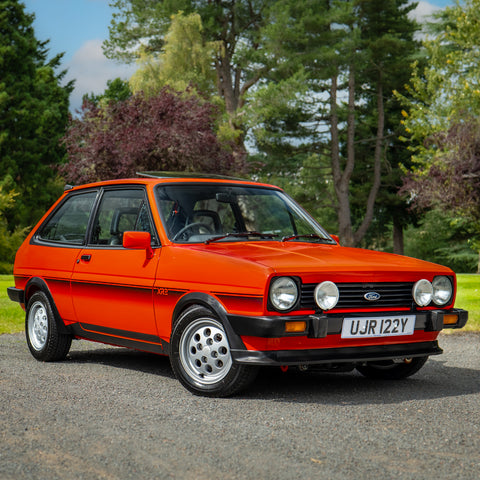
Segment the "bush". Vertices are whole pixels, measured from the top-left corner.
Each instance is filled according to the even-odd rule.
[[[405,255],[448,266],[458,273],[476,273],[478,264],[478,253],[472,247],[470,240],[472,224],[459,217],[453,218],[438,210],[432,210],[427,212],[419,227],[409,227],[405,232],[404,240],[405,244]]]
[[[27,234],[28,228],[21,228],[17,227],[12,233],[8,228],[8,223],[4,215],[5,211],[12,209],[17,195],[14,191],[9,188],[11,181],[7,176],[0,184],[0,273],[11,273],[13,270],[13,265],[16,252]]]

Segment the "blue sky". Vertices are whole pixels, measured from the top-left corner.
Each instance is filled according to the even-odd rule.
[[[34,28],[37,39],[43,41],[49,39],[50,52],[52,56],[64,51],[63,67],[68,69],[67,80],[75,79],[76,86],[71,98],[72,110],[80,107],[82,96],[86,93],[100,93],[104,91],[107,80],[119,77],[126,79],[134,72],[134,65],[123,65],[104,57],[101,47],[102,42],[108,37],[108,29],[113,10],[109,5],[109,0],[23,0],[27,12],[35,14]],[[453,4],[453,0],[432,0],[428,1],[419,1],[418,15],[428,15],[438,8]]]

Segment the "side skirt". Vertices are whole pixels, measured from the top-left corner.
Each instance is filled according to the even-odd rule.
[[[69,326],[72,334],[79,338],[116,346],[124,347],[147,352],[164,355],[169,355],[169,343],[161,339],[157,336],[115,329],[88,324],[80,323],[75,323]]]

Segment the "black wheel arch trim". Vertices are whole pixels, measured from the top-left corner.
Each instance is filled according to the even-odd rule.
[[[222,304],[215,298],[208,294],[201,292],[190,292],[180,298],[174,309],[172,317],[172,334],[174,329],[174,326],[181,314],[184,311],[189,307],[195,305],[201,305],[209,309],[217,316],[224,326],[229,342],[231,348],[233,349],[246,350],[246,347],[241,338],[232,327],[226,310]]]
[[[32,295],[38,291],[42,291],[47,297],[51,305],[52,310],[54,314],[54,318],[57,326],[58,332],[62,334],[72,334],[71,328],[67,327],[64,323],[59,313],[54,300],[47,283],[42,278],[36,277],[32,277],[27,283],[24,292],[24,296],[25,306],[27,306],[29,300]],[[33,293],[29,293],[33,290]]]

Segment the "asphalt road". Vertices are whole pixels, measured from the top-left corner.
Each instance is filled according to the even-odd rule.
[[[209,399],[190,395],[174,378],[167,358],[86,342],[74,342],[67,361],[54,364],[39,363],[30,356],[22,334],[0,336],[0,479],[223,479],[369,479],[436,479],[475,480],[480,478],[480,334],[442,335],[440,342],[446,353],[430,359],[419,373],[409,379],[393,382],[367,380],[356,373],[283,373],[278,370],[264,370],[248,392],[230,399]]]

